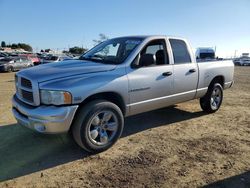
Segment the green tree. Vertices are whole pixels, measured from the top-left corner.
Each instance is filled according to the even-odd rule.
[[[109,39],[108,36],[104,35],[106,34],[100,33],[99,35],[99,39],[95,39],[93,40],[94,44],[95,45],[96,45],[105,41]]]
[[[95,46],[109,39],[108,36],[104,35],[106,34],[100,33],[99,35],[99,39],[97,39],[93,40],[94,44],[94,46]],[[103,53],[107,55],[109,52],[109,46],[107,46],[103,49]]]
[[[28,44],[23,43],[19,43],[17,44],[18,48],[20,48],[26,51],[32,52],[33,51],[32,47]]]
[[[12,50],[13,49],[17,49],[18,47],[18,45],[14,43],[12,44],[11,45]]]
[[[5,41],[2,41],[1,43],[1,47],[6,47],[6,45]]]
[[[33,50],[31,46],[29,44],[21,43],[15,44],[17,43],[12,43],[14,44],[8,45],[8,46],[13,49],[21,48],[22,49],[26,51],[32,52]]]
[[[87,49],[75,46],[76,47],[69,48],[69,52],[73,54],[82,54],[87,51]]]

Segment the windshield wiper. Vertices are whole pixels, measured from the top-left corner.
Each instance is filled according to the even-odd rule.
[[[89,58],[94,59],[102,60],[103,62],[104,59],[105,58],[99,55],[91,55],[93,56],[89,56]]]
[[[92,61],[97,60],[102,61],[105,59],[101,56],[95,55],[91,56],[84,57],[86,56],[82,56],[78,59],[83,60],[94,60]]]
[[[118,64],[116,62],[108,60],[108,61],[104,59],[106,58],[103,57],[98,55],[94,55],[92,56],[88,56],[86,57],[82,56],[78,59],[83,60],[88,60],[93,61],[98,63],[107,64]]]

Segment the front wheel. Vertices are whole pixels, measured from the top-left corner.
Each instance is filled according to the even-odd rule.
[[[123,115],[119,107],[113,103],[103,100],[96,100],[91,102],[80,108],[77,114],[76,113],[76,118],[72,126],[72,131],[74,139],[78,145],[89,152],[93,153],[97,153],[106,150],[112,146],[118,139],[121,136],[124,124],[124,120]]]
[[[200,105],[203,111],[207,112],[208,113],[213,113],[217,111],[220,107],[223,99],[223,90],[222,86],[218,83],[215,83],[212,87],[209,87],[206,95],[200,99]]]
[[[15,69],[11,66],[10,65],[7,69],[7,72],[13,72],[14,70]]]

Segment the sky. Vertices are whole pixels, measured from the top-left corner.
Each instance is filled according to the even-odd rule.
[[[0,0],[0,41],[4,41],[7,43],[17,43],[22,42],[30,44],[34,50],[38,50],[47,48],[63,50],[75,46],[82,46],[86,48],[93,48],[93,39],[98,39],[99,33],[104,33],[110,38],[121,36],[136,35],[153,35],[155,34],[177,36],[183,37],[188,39],[194,49],[198,47],[216,47],[216,52],[219,57],[227,57],[234,56],[236,50],[236,55],[240,55],[243,52],[250,52],[250,0],[107,0],[103,1],[99,0]]]

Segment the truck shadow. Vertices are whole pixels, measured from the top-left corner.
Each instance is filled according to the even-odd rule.
[[[249,188],[250,186],[250,171],[248,171],[241,174],[220,180],[216,182],[209,184],[203,187],[206,188]]]
[[[90,155],[78,147],[68,134],[58,135],[42,135],[20,126],[16,124],[11,124],[13,125],[0,126],[0,182],[25,175],[70,162],[78,159],[82,159]],[[125,125],[122,137],[126,137],[133,134],[149,129],[158,127],[171,125],[171,123],[178,122],[199,117],[206,114],[202,112],[189,112],[171,107],[166,108],[130,117],[125,120]]]
[[[206,115],[207,114],[202,111],[196,112],[190,112],[175,108],[177,106],[173,106],[165,108],[164,108],[144,113],[129,117],[125,119],[125,124],[123,132],[122,137],[125,137],[142,131],[161,126],[165,126],[170,125],[173,123],[175,123],[195,118]]]

